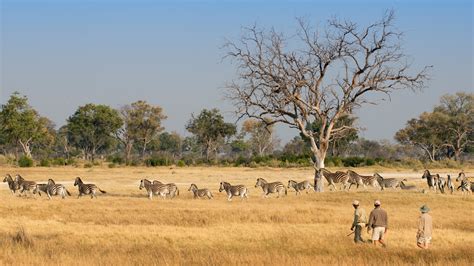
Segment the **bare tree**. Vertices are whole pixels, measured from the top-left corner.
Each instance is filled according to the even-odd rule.
[[[260,29],[255,26],[244,29],[244,33],[238,41],[229,41],[225,43],[226,57],[237,64],[239,79],[228,85],[227,97],[235,104],[239,117],[256,118],[268,124],[283,123],[297,129],[310,140],[311,148],[314,155],[314,167],[316,171],[324,166],[324,161],[329,145],[333,138],[352,128],[345,125],[335,126],[337,121],[345,115],[353,113],[354,109],[368,103],[374,103],[367,97],[376,93],[388,95],[395,90],[410,88],[415,89],[424,87],[427,76],[427,67],[415,74],[409,73],[410,64],[401,47],[401,34],[393,26],[394,15],[392,10],[379,21],[362,28],[352,21],[331,19],[321,32],[313,29],[302,19],[298,20],[299,30],[294,37],[287,38],[273,29],[268,31]],[[311,131],[307,125],[317,121],[322,124],[318,132]],[[318,177],[315,190],[323,192],[323,181]]]

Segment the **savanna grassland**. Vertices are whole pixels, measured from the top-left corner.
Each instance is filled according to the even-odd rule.
[[[73,196],[63,200],[57,197],[52,200],[37,195],[24,198],[12,195],[4,182],[0,187],[0,264],[45,265],[76,265],[83,264],[122,265],[126,264],[143,265],[217,265],[221,264],[262,265],[315,265],[330,264],[351,265],[366,264],[393,265],[414,264],[467,265],[474,261],[474,195],[462,196],[459,191],[453,195],[386,190],[382,192],[371,189],[346,192],[330,192],[326,185],[326,193],[312,193],[296,196],[291,189],[284,198],[262,198],[260,188],[254,188],[256,177],[263,177],[270,181],[282,181],[286,184],[288,179],[303,180],[312,178],[312,169],[190,168],[33,168],[28,169],[1,167],[1,175],[20,173],[25,179],[45,182],[49,177],[66,186]],[[354,245],[350,235],[353,209],[350,202],[357,198],[369,213],[373,201],[379,198],[389,215],[388,248],[374,247],[370,244]],[[429,204],[434,221],[432,249],[426,251],[417,249],[415,241],[418,209],[423,204]],[[142,177],[176,183],[181,191],[179,197],[173,200],[147,199],[145,192],[138,189],[139,181]],[[228,203],[224,194],[217,191],[221,180],[248,185],[251,197],[245,201],[236,198]],[[375,170],[388,177],[409,178],[411,183],[426,189],[426,183],[421,178],[421,171],[370,169],[357,169],[359,173],[370,174]],[[92,200],[87,196],[77,199],[77,189],[72,185],[76,176],[82,177],[85,183],[94,183],[107,192]],[[189,189],[190,182],[211,189],[214,195],[214,200],[193,200]],[[459,169],[442,169],[434,172],[457,174]]]

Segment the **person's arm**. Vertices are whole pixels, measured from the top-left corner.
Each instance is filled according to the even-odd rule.
[[[369,220],[367,226],[367,232],[370,232],[371,229],[374,221],[374,216],[372,211],[369,216]]]
[[[385,233],[387,233],[388,227],[388,216],[386,212],[385,211],[386,224],[385,229]]]
[[[422,236],[424,232],[424,219],[422,215],[419,219],[418,228],[417,235]]]
[[[354,214],[354,218],[351,228],[352,231],[357,224],[357,220],[358,222],[359,216],[356,214]]]

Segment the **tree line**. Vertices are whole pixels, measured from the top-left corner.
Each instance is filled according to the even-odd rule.
[[[312,166],[311,140],[302,133],[282,146],[274,131],[274,127],[256,119],[246,119],[238,129],[235,123],[226,122],[218,109],[204,109],[198,115],[192,114],[185,127],[191,136],[184,137],[175,132],[167,132],[162,125],[163,120],[167,119],[163,109],[143,101],[138,101],[116,109],[101,104],[88,104],[81,106],[67,119],[66,124],[57,129],[53,122],[29,105],[27,96],[14,92],[0,110],[0,148],[3,155],[15,161],[33,159],[42,164],[70,164],[78,159],[93,162],[107,160],[114,164],[151,166],[176,164],[187,165],[204,164],[290,166]],[[372,165],[377,163],[399,161],[406,158],[434,161],[445,159],[461,160],[463,155],[472,156],[474,135],[474,94],[461,92],[453,95],[444,95],[431,112],[426,112],[408,121],[405,128],[400,129],[395,136],[399,144],[361,139],[356,129],[352,129],[333,138],[330,143],[326,160],[328,166],[349,166]],[[337,123],[355,128],[356,118],[352,116],[346,116]],[[318,132],[322,124],[317,122],[306,125],[307,130]]]

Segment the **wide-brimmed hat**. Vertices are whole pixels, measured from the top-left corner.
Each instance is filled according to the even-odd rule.
[[[380,206],[381,204],[380,200],[375,200],[374,205],[376,206]]]
[[[426,205],[422,205],[424,206],[420,207],[420,211],[423,213],[429,212],[430,210],[430,208]]]
[[[359,205],[359,201],[358,200],[354,200],[352,203],[352,205],[358,206]]]

